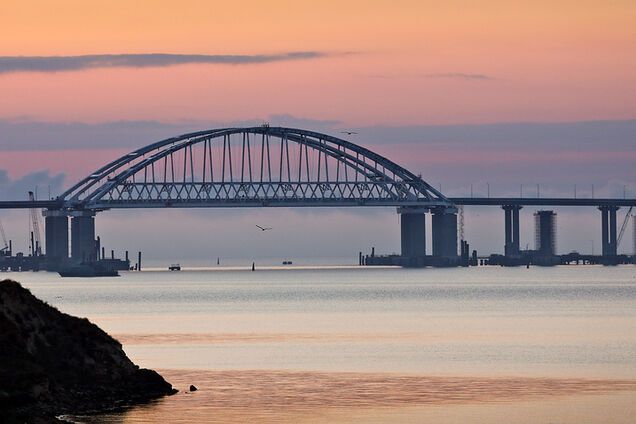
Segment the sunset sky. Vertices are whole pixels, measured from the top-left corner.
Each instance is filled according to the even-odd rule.
[[[185,64],[171,67],[90,69],[72,72],[4,72],[0,80],[0,115],[7,119],[97,122],[112,120],[203,120],[228,121],[282,114],[341,121],[354,125],[377,125],[472,123],[511,121],[553,121],[631,119],[636,106],[636,5],[631,1],[510,2],[342,1],[307,2],[113,1],[13,1],[3,2],[0,53],[5,61],[9,56],[60,56],[163,53],[193,55],[282,55],[293,52],[314,52],[317,57],[256,64]]]
[[[353,141],[373,149],[418,172],[449,195],[465,194],[471,185],[482,192],[487,182],[502,194],[517,193],[521,183],[533,188],[539,183],[544,193],[570,194],[575,183],[585,195],[594,184],[598,194],[619,195],[625,190],[636,196],[636,16],[635,1],[444,1],[230,1],[4,1],[0,10],[0,199],[12,198],[35,185],[54,194],[108,160],[147,143],[190,130],[265,121],[338,134],[343,129],[354,129],[360,133]],[[586,211],[594,231],[570,239],[563,230],[564,249],[596,237],[597,212]],[[384,241],[369,239],[363,226],[345,249]],[[387,229],[387,251],[396,248],[397,228]],[[485,251],[501,248],[498,234],[482,244]],[[385,211],[382,218],[394,227],[395,211]],[[19,212],[12,212],[2,219],[20,223]],[[324,255],[320,248],[303,252],[308,255]],[[324,215],[319,228],[328,226],[331,218]]]

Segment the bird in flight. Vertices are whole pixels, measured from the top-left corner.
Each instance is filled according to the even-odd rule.
[[[349,135],[353,135],[358,134],[357,132],[349,131],[341,131],[341,133]]]
[[[255,226],[258,227],[261,231],[265,231],[272,230],[272,228],[270,227],[264,227],[257,225]]]

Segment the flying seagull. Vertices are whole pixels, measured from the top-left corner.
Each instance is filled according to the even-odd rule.
[[[270,227],[262,227],[258,225],[255,226],[258,227],[261,231],[265,231],[272,230],[272,228]]]
[[[358,134],[357,132],[349,131],[341,131],[341,133],[349,135],[353,135]]]

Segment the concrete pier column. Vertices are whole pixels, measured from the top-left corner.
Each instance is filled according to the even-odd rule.
[[[601,212],[601,225],[602,247],[602,256],[617,256],[617,224],[616,217],[619,207],[615,206],[602,206],[598,208]]]
[[[432,219],[432,251],[433,256],[448,257],[458,257],[457,248],[457,219],[456,208],[437,208],[433,210]]]
[[[520,254],[520,230],[519,213],[521,206],[513,208],[513,227],[512,229],[513,231],[513,254],[518,255]]]
[[[45,218],[45,253],[49,261],[55,262],[64,260],[68,258],[69,248],[68,218],[66,214],[61,211],[53,210],[45,210],[43,214]]]
[[[79,262],[84,261],[96,260],[97,256],[95,234],[95,220],[94,213],[90,212],[74,212],[71,221],[71,258],[75,261]]]
[[[504,207],[505,217],[505,237],[504,252],[505,256],[511,256],[512,236],[512,213],[511,209]]]
[[[534,214],[535,218],[535,248],[539,255],[543,257],[548,257],[556,255],[556,213],[551,210],[539,210]]]
[[[518,256],[520,253],[520,233],[519,212],[522,207],[521,205],[503,205],[502,208],[505,213],[505,241],[504,250],[505,256]]]
[[[610,254],[614,256],[617,255],[617,212],[618,208],[612,208],[609,212],[609,239],[608,241]]]
[[[417,208],[397,208],[401,218],[401,255],[404,257],[422,257],[426,255],[425,209]]]
[[[609,239],[608,211],[606,208],[600,207],[599,209],[601,212],[601,232],[602,254],[603,256],[607,256],[609,251],[608,243]]]

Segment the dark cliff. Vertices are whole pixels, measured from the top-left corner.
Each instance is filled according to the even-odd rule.
[[[0,284],[0,414],[6,422],[20,422],[38,420],[47,421],[60,414],[97,411],[144,402],[176,392],[171,385],[154,371],[140,368],[131,361],[122,350],[121,344],[88,320],[67,315],[38,299],[18,283],[4,279]]]

